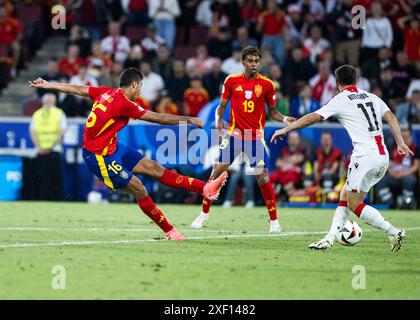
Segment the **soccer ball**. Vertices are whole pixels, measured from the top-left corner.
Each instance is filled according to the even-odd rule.
[[[100,193],[96,191],[90,191],[87,197],[87,202],[90,204],[101,204],[102,202],[102,197],[101,193]]]
[[[358,224],[354,221],[352,221],[348,220],[338,232],[336,236],[337,240],[342,244],[347,246],[351,246],[355,245],[361,240],[362,236],[362,230]]]

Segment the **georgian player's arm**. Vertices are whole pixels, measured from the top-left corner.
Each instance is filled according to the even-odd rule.
[[[398,153],[401,155],[406,156],[409,154],[413,156],[415,155],[405,143],[402,136],[400,127],[398,121],[396,117],[392,111],[389,110],[384,113],[383,118],[388,124],[390,127],[395,140],[396,140]]]
[[[89,90],[89,86],[73,85],[65,83],[51,83],[41,78],[39,78],[33,81],[28,81],[30,87],[39,88],[43,89],[56,90],[65,93],[73,94],[84,97],[89,97],[88,90]]]
[[[321,120],[322,120],[322,116],[316,113],[310,113],[300,118],[294,122],[290,125],[286,127],[275,131],[270,141],[270,142],[274,142],[277,138],[281,138],[291,131],[307,127]]]
[[[177,125],[181,122],[186,122],[190,124],[195,125],[201,128],[203,127],[203,123],[201,119],[194,117],[184,116],[180,116],[164,113],[159,113],[147,110],[141,117],[140,119],[146,121],[160,124],[165,125]]]

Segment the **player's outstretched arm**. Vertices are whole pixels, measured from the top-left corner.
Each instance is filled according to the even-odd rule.
[[[190,124],[195,125],[201,128],[203,127],[203,123],[201,119],[195,117],[181,116],[174,115],[165,113],[159,113],[151,111],[146,111],[142,117],[141,116],[141,120],[143,120],[164,125],[177,125],[181,122],[186,122]]]
[[[400,127],[398,121],[396,117],[392,111],[389,110],[385,112],[384,117],[383,117],[390,127],[397,144],[397,148],[400,155],[406,156],[409,154],[413,156],[415,155],[405,143],[402,136]]]
[[[39,78],[33,81],[29,81],[29,86],[31,87],[52,90],[56,90],[61,92],[73,94],[85,97],[89,97],[88,90],[89,87],[87,86],[73,85],[65,83],[51,83],[41,78]]]
[[[321,115],[320,115],[316,113],[310,113],[300,118],[294,122],[290,125],[286,127],[275,131],[270,141],[272,143],[273,141],[274,143],[277,138],[281,138],[291,131],[307,127],[321,120],[322,119]]]

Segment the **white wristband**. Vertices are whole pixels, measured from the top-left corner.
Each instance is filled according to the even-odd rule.
[[[285,116],[283,120],[283,123],[287,123],[287,119],[290,117],[286,116]]]

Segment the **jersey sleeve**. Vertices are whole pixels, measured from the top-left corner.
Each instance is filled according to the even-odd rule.
[[[97,97],[110,90],[112,88],[103,86],[99,87],[90,86],[88,89],[88,93],[90,98],[92,101],[97,99]]]
[[[131,101],[127,100],[119,107],[118,114],[120,116],[124,116],[129,117],[135,119],[140,119],[146,112],[146,110],[141,106]]]
[[[223,85],[222,93],[221,98],[225,100],[229,100],[230,99],[232,94],[231,85],[230,77],[227,77]]]
[[[333,116],[336,116],[338,112],[337,100],[336,98],[332,98],[328,103],[319,109],[314,112],[316,113],[323,117],[324,121],[325,120]]]
[[[386,112],[390,110],[386,103],[380,98],[379,97],[375,97],[377,98],[377,102],[379,107],[381,119],[383,117]]]
[[[267,91],[265,95],[265,100],[268,106],[273,106],[276,104],[276,100],[275,89],[274,85],[271,81],[267,86]]]

